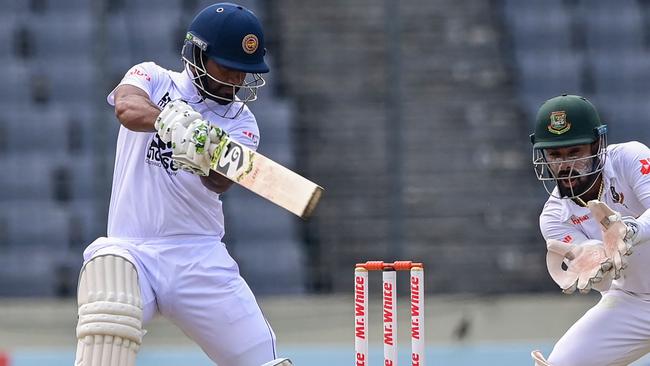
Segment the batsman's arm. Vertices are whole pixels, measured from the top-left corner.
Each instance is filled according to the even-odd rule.
[[[115,98],[115,114],[117,118],[124,127],[135,132],[156,132],[154,125],[155,120],[161,112],[159,108],[151,102],[147,93],[143,90],[135,86],[126,84],[117,87],[114,94]]]
[[[156,132],[155,123],[156,118],[160,115],[161,110],[151,102],[147,93],[143,90],[135,86],[129,85],[121,85],[115,91],[115,112],[118,119],[122,125],[130,130],[138,132]],[[223,193],[231,187],[233,183],[231,180],[215,172],[211,172],[207,177],[200,176],[202,184],[209,190],[219,194]]]

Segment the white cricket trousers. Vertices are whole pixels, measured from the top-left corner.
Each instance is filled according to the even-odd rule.
[[[563,336],[556,344],[548,360],[552,366],[611,366],[626,365],[640,358],[650,351],[650,299],[620,290],[614,289],[604,293],[600,301],[583,315]]]
[[[199,345],[210,358],[220,366],[242,366],[261,365],[276,358],[275,335],[262,313],[248,285],[240,275],[238,266],[229,254],[224,244],[210,239],[178,236],[171,239],[139,240],[108,238],[102,237],[90,244],[83,253],[85,262],[98,255],[113,254],[123,256],[134,264],[138,273],[144,309],[144,325],[148,323],[156,313],[160,313],[181,329],[185,334]],[[147,347],[145,335],[142,346]]]

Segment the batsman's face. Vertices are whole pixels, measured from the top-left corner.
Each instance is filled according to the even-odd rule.
[[[581,191],[592,183],[588,174],[592,172],[594,164],[594,156],[591,144],[586,144],[560,148],[550,148],[544,150],[544,155],[546,160],[553,175],[556,179],[561,190],[574,191]]]
[[[234,96],[239,90],[239,88],[243,83],[246,77],[246,73],[239,71],[230,69],[217,64],[217,63],[209,59],[205,65],[207,73],[213,78],[207,78],[208,82],[207,88],[209,92],[220,97],[232,100]]]

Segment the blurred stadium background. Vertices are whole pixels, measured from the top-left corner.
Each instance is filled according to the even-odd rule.
[[[224,195],[228,245],[276,330],[281,350],[301,365],[340,365],[352,363],[352,268],[357,261],[411,259],[426,262],[427,326],[430,365],[530,365],[528,351],[535,346],[548,352],[554,341],[598,298],[594,296],[560,296],[545,267],[545,248],[536,221],[546,195],[532,173],[529,138],[535,110],[544,100],[565,92],[590,97],[610,128],[610,143],[633,139],[648,143],[650,131],[645,124],[650,107],[646,100],[650,87],[650,0],[472,0],[348,1],[248,0],[239,2],[255,11],[264,23],[271,71],[259,101],[252,105],[261,129],[261,152],[317,181],[327,190],[312,220],[303,222],[238,187]],[[0,192],[0,351],[0,365],[72,364],[75,317],[74,296],[83,247],[104,233],[118,124],[104,98],[132,64],[152,60],[169,69],[181,69],[179,53],[185,29],[196,12],[212,2],[201,0],[0,0]],[[198,348],[164,320],[156,319],[145,338],[140,365],[209,364]],[[370,329],[378,348],[379,326]],[[379,319],[379,297],[371,305]],[[378,294],[378,277],[371,293]]]

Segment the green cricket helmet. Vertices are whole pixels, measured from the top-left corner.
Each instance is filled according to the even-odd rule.
[[[537,113],[535,124],[535,132],[529,136],[533,145],[533,163],[537,177],[543,184],[549,194],[553,194],[553,186],[557,185],[560,193],[559,197],[574,198],[583,194],[593,187],[604,166],[606,155],[606,125],[602,124],[596,108],[585,98],[580,96],[563,94],[548,100],[542,104]],[[579,145],[588,145],[592,147],[590,155],[557,159],[549,156],[548,149],[564,148]],[[570,180],[586,177],[586,183],[574,190],[573,186],[559,185],[561,180]]]

